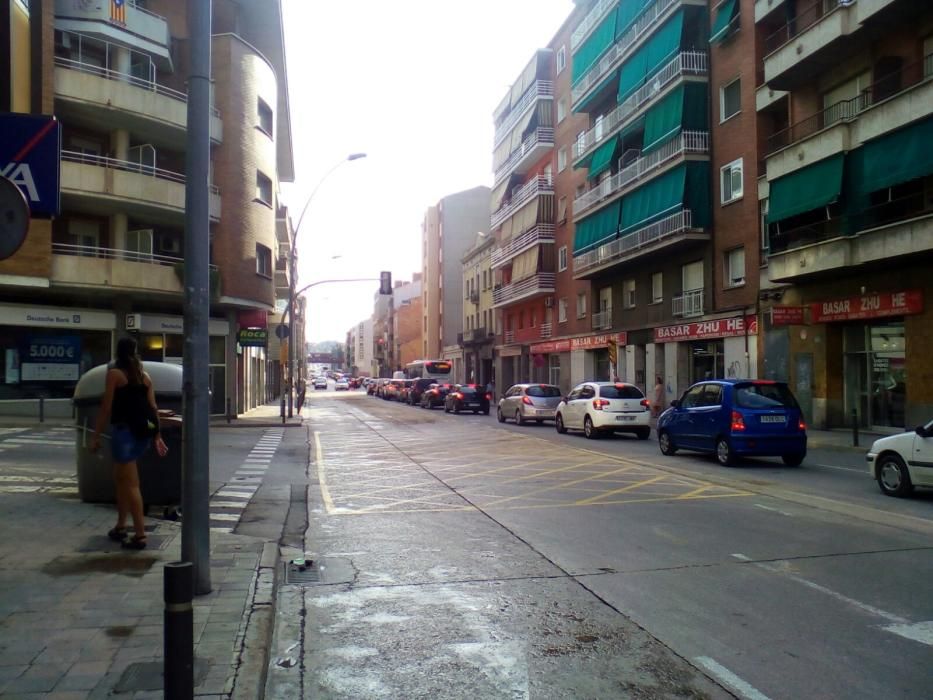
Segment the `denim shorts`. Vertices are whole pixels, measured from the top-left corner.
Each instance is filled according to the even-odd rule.
[[[112,426],[111,435],[111,443],[112,459],[114,463],[126,463],[136,461],[143,455],[150,445],[151,440],[148,438],[136,438],[127,426],[121,424]]]

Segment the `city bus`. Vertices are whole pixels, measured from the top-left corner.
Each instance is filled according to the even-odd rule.
[[[405,366],[405,374],[407,378],[412,379],[428,378],[434,379],[439,383],[449,383],[451,378],[452,368],[452,362],[445,360],[417,360],[410,363]]]

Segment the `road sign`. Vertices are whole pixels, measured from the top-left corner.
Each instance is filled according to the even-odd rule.
[[[32,215],[50,217],[59,215],[61,135],[60,123],[52,116],[7,113],[0,115],[0,175],[12,181],[25,196]]]
[[[275,335],[278,339],[283,340],[289,337],[289,332],[290,330],[288,324],[281,324],[276,327]]]

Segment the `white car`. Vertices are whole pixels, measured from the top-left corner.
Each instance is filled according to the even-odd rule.
[[[323,376],[318,376],[313,381],[313,386],[315,390],[322,389],[327,390],[328,386],[327,378]]]
[[[335,385],[335,390],[338,391],[345,390],[349,390],[349,381],[344,377],[340,377],[342,378],[337,379]]]
[[[557,432],[564,433],[569,429],[582,430],[587,438],[594,439],[604,434],[616,432],[634,432],[639,439],[649,439],[651,430],[650,417],[650,403],[636,385],[619,382],[586,382],[576,386],[564,400],[557,406],[555,420]]]
[[[908,496],[915,486],[933,487],[933,419],[926,424],[911,431],[879,439],[872,444],[866,456],[870,474],[877,482],[882,493],[889,496]]]

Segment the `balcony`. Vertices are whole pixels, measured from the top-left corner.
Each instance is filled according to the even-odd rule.
[[[687,75],[697,76],[708,74],[708,56],[705,52],[687,51],[679,54],[663,67],[638,90],[627,98],[601,120],[600,124],[591,129],[578,139],[574,146],[574,159],[579,160],[596,148],[600,142],[616,133],[629,122],[658,95],[667,87]]]
[[[553,83],[549,81],[538,80],[523,94],[516,105],[512,107],[507,117],[495,128],[494,143],[494,148],[498,146],[510,133],[513,128],[518,124],[522,117],[540,99],[554,99]]]
[[[593,89],[600,85],[628,56],[633,48],[648,36],[683,4],[685,0],[657,0],[651,7],[644,11],[638,19],[606,52],[595,65],[588,70],[572,87],[571,96],[572,105],[576,105]]]
[[[683,209],[659,221],[615,239],[581,255],[573,256],[574,276],[577,280],[591,278],[617,264],[631,261],[642,256],[675,246],[688,241],[710,241],[710,234],[692,227],[691,210]]]
[[[612,309],[606,309],[606,310],[598,312],[592,314],[591,321],[591,326],[593,330],[599,330],[610,329],[612,326]]]
[[[595,187],[574,200],[573,209],[575,220],[584,214],[587,210],[614,195],[620,194],[658,173],[661,168],[674,164],[687,155],[709,154],[709,132],[685,131],[646,156],[639,158],[613,176],[603,180]]]
[[[468,296],[468,301],[474,304],[479,304],[480,298],[480,294],[478,290],[472,290]]]
[[[97,200],[96,209],[101,214],[122,213],[144,219],[160,215],[165,221],[184,222],[185,208],[185,175],[137,162],[120,160],[71,151],[61,151],[61,190],[63,198],[73,199],[93,198]],[[209,206],[211,220],[219,220],[221,208],[220,192],[216,187],[211,186]]]
[[[614,9],[618,4],[618,0],[599,0],[587,15],[577,26],[572,33],[571,38],[571,49],[575,49],[579,45],[587,38],[592,30],[602,21],[609,11]]]
[[[785,0],[755,0],[754,13],[754,19],[757,24],[759,22],[767,16],[774,10],[784,5]]]
[[[702,316],[704,312],[704,289],[700,288],[683,292],[675,295],[672,300],[672,316],[675,318],[688,318]]]
[[[507,330],[503,332],[504,344],[513,344],[515,341],[514,331],[510,330]]]
[[[458,344],[464,346],[481,345],[492,341],[494,337],[485,327],[481,327],[465,331],[458,335]]]
[[[526,204],[538,196],[555,194],[552,181],[544,176],[537,176],[525,184],[512,194],[511,198],[502,205],[491,217],[491,226],[493,230],[497,228]]]
[[[492,251],[491,258],[491,267],[495,269],[505,266],[519,254],[537,245],[544,244],[553,244],[555,237],[555,226],[551,224],[537,224],[531,229],[520,235],[509,240],[507,244]]]
[[[776,90],[762,83],[756,90],[756,111],[761,111],[766,109],[789,95],[787,91]]]
[[[552,336],[552,323],[542,323],[539,328],[539,337],[542,339],[550,339]]]
[[[511,175],[524,175],[531,167],[554,147],[554,132],[552,127],[539,127],[525,138],[520,147],[500,166],[496,169],[494,177],[494,186],[499,184]]]
[[[542,294],[547,294],[555,292],[555,274],[539,272],[525,279],[493,289],[493,307],[499,307]]]
[[[111,2],[78,3],[73,0],[55,0],[55,10],[54,27],[58,30],[86,35],[131,49],[136,49],[152,56],[160,66],[168,70],[172,69],[170,32],[166,18],[144,9],[131,0],[124,3],[125,21],[119,22],[111,16]]]

